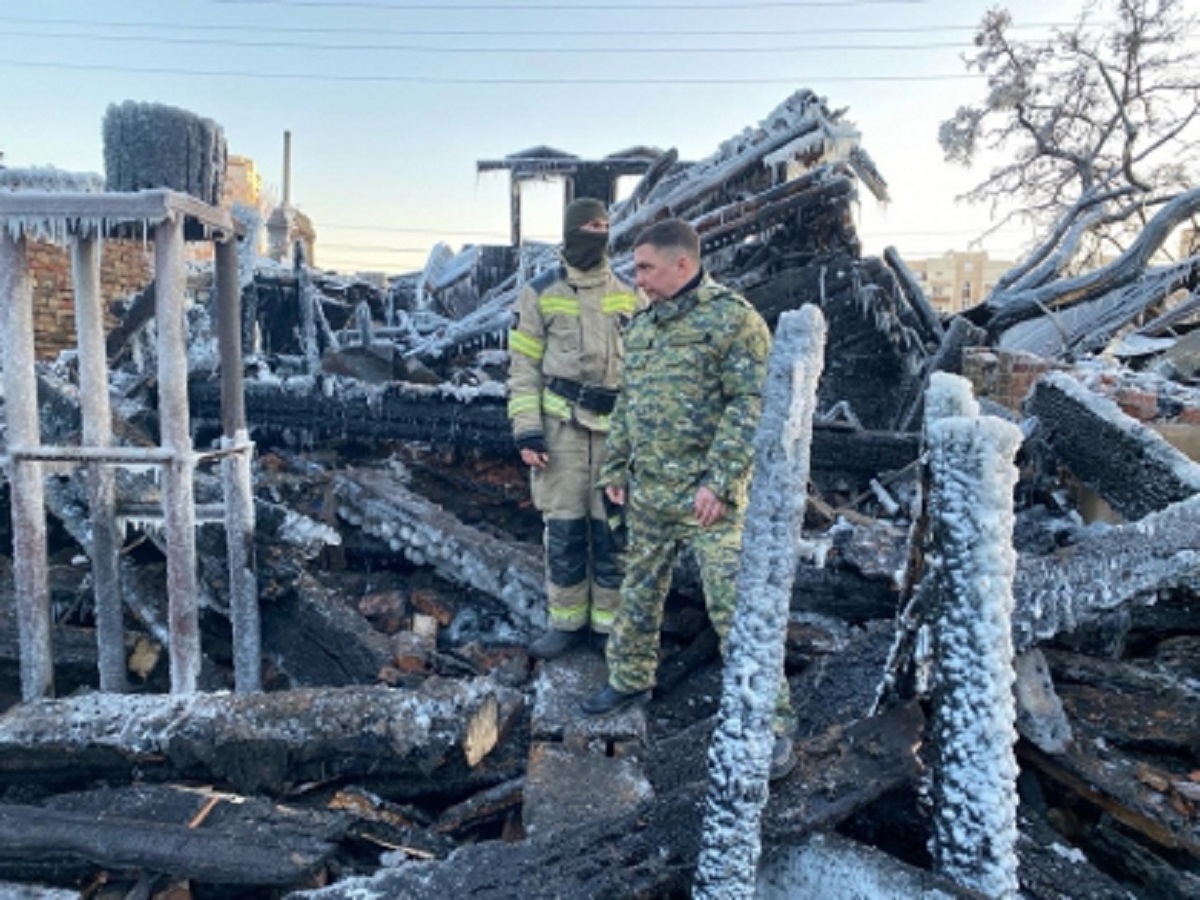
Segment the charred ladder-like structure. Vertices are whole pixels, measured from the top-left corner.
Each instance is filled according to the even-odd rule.
[[[760,817],[767,798],[767,780],[772,744],[771,717],[784,659],[784,643],[803,520],[818,380],[823,367],[826,326],[821,312],[812,305],[781,315],[769,363],[762,418],[755,440],[755,470],[751,485],[738,586],[739,603],[728,639],[720,718],[709,754],[709,784],[695,895],[699,898],[753,898],[761,846]]]
[[[187,391],[184,243],[186,228],[199,237],[230,245],[236,232],[229,213],[172,190],[147,190],[136,193],[24,190],[0,191],[0,307],[4,310],[6,414],[8,426],[7,466],[13,487],[14,566],[21,638],[22,695],[27,702],[54,693],[42,477],[45,464],[84,464],[90,469],[89,496],[94,527],[91,545],[98,613],[97,635],[102,690],[120,691],[125,683],[116,521],[120,514],[109,475],[95,475],[104,466],[160,466],[163,474],[162,518],[166,532],[172,693],[195,692],[201,662],[197,596],[195,511],[192,483],[195,465],[207,456],[192,451]],[[152,232],[155,245],[156,303],[160,447],[113,447],[107,399],[108,370],[103,338],[97,273],[100,237],[132,227]],[[76,275],[84,446],[41,446],[33,347],[32,299],[25,244],[31,238],[72,244]],[[257,590],[245,551],[252,541],[254,512],[248,484],[252,444],[247,440],[243,408],[232,402],[236,380],[223,392],[225,445],[217,455],[233,459],[225,496],[230,557],[231,599],[239,663],[238,688],[250,691],[258,687]],[[238,379],[241,368],[240,341],[225,339],[222,378]],[[219,279],[237,277],[229,248],[220,251]],[[218,295],[228,304],[240,296],[237,285],[218,285]],[[238,310],[229,308],[221,317],[230,324],[240,321]]]
[[[932,761],[930,777],[935,814],[931,851],[937,870],[965,886],[996,898],[1017,896],[1016,742],[1012,629],[1013,587],[1016,553],[1012,546],[1013,492],[1018,473],[1011,461],[1021,441],[1020,429],[1002,420],[980,415],[967,382],[955,376],[936,374],[931,381],[927,420],[931,475],[930,512],[937,558],[931,559],[929,577],[936,577],[932,713],[929,731]]]

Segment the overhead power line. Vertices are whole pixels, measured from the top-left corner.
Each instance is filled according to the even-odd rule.
[[[912,75],[839,75],[752,77],[666,77],[662,76],[640,77],[603,76],[566,78],[522,77],[464,77],[382,74],[326,74],[233,70],[200,70],[169,67],[135,67],[114,65],[20,60],[0,58],[0,66],[76,71],[105,71],[144,75],[178,75],[192,77],[252,78],[273,80],[354,83],[449,84],[466,85],[711,85],[749,85],[869,82],[933,82],[983,79],[986,75],[975,73]]]
[[[767,46],[727,46],[692,47],[666,46],[657,47],[637,46],[573,47],[530,45],[515,47],[472,46],[440,47],[425,45],[392,43],[376,44],[349,43],[333,44],[300,41],[250,40],[209,37],[188,37],[137,35],[112,35],[78,32],[56,33],[0,30],[0,35],[50,40],[59,39],[78,39],[90,41],[148,43],[179,45],[216,45],[228,48],[263,49],[295,49],[346,52],[406,52],[436,55],[449,54],[489,55],[518,54],[523,56],[566,54],[612,55],[652,53],[656,55],[776,53],[795,53],[821,51],[924,51],[938,49],[967,49],[972,45],[967,41],[955,41],[897,44],[816,44],[775,47]]]
[[[272,34],[339,35],[365,34],[377,37],[385,35],[403,35],[407,37],[514,37],[533,38],[544,37],[565,38],[622,37],[628,39],[636,38],[628,28],[616,29],[588,28],[585,32],[578,29],[420,29],[343,26],[303,26],[271,23],[269,30]],[[801,29],[741,29],[737,28],[701,29],[672,28],[671,35],[677,37],[755,37],[768,36],[789,37],[822,35],[966,33],[972,34],[978,30],[978,23],[961,25],[941,24],[902,26],[814,26]],[[0,15],[0,22],[19,25],[118,28],[188,32],[245,33],[247,26],[230,24],[130,21],[106,21],[94,19],[59,19],[29,18]],[[1010,26],[1014,31],[1039,30],[1074,26],[1074,22],[1015,22]]]
[[[505,2],[485,4],[479,3],[412,3],[407,0],[397,3],[380,0],[208,0],[215,5],[257,5],[305,8],[359,8],[400,12],[453,11],[487,11],[496,12],[519,11],[573,12],[578,11],[678,11],[688,12],[719,11],[740,11],[746,9],[829,8],[851,8],[869,6],[913,6],[926,4],[930,0],[736,0],[732,2],[700,3],[690,0],[667,4],[659,2],[635,3],[519,3]]]

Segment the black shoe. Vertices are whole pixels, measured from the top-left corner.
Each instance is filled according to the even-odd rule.
[[[588,633],[584,630],[568,631],[549,629],[529,645],[528,652],[534,658],[544,660],[551,660],[561,656],[574,647],[586,641]]]
[[[776,736],[772,749],[768,778],[768,782],[774,782],[784,778],[792,772],[796,766],[798,761],[792,739],[787,736]]]
[[[650,691],[646,690],[626,693],[618,690],[607,684],[603,689],[586,698],[581,702],[580,707],[585,715],[594,716],[610,714],[634,705],[642,704],[648,701],[650,696]]]

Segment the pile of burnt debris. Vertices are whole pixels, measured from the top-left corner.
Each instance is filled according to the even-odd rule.
[[[305,267],[242,261],[245,417],[253,440],[253,559],[261,620],[262,690],[237,691],[226,532],[221,526],[222,472],[194,471],[201,657],[194,691],[174,692],[161,482],[133,464],[120,469],[116,483],[126,670],[124,690],[99,690],[89,494],[84,470],[60,466],[45,479],[55,699],[22,698],[23,656],[8,551],[16,529],[4,515],[0,637],[0,877],[6,897],[687,897],[701,849],[708,750],[722,690],[718,649],[688,560],[678,566],[667,611],[658,684],[648,708],[583,722],[575,704],[603,681],[603,660],[589,648],[535,666],[524,648],[544,624],[540,527],[505,419],[506,334],[518,286],[554,261],[553,248],[471,248],[383,288]],[[773,328],[785,312],[812,304],[828,325],[813,422],[804,527],[790,605],[785,661],[799,723],[797,770],[772,787],[762,815],[761,896],[917,895],[980,896],[939,871],[931,857],[930,706],[920,663],[929,625],[920,587],[948,551],[931,542],[927,396],[936,372],[967,376],[985,413],[1020,425],[1012,536],[1020,895],[1031,897],[1200,897],[1200,466],[1182,451],[1200,420],[1194,345],[1200,258],[1157,269],[1131,256],[1088,283],[1055,277],[946,320],[895,254],[863,259],[850,215],[861,186],[883,197],[887,187],[844,120],[804,91],[705,160],[688,165],[663,152],[612,218],[618,270],[639,227],[670,214],[697,225],[711,273],[748,296]],[[143,448],[161,440],[151,292],[128,300],[107,344],[116,443]],[[202,294],[188,314],[190,428],[197,449],[220,444],[222,405],[211,303]],[[77,359],[67,356],[37,369],[42,440],[62,444],[82,429]]]

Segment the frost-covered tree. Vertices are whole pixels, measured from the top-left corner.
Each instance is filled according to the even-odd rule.
[[[1078,265],[1126,250],[1155,215],[1167,213],[1157,224],[1159,248],[1174,227],[1200,211],[1200,195],[1190,196],[1189,188],[1200,182],[1200,28],[1187,0],[1098,0],[1087,3],[1074,25],[1037,42],[1015,38],[1011,13],[999,7],[986,14],[975,37],[976,50],[966,60],[969,69],[987,76],[988,92],[979,103],[963,107],[941,126],[939,138],[946,159],[970,166],[985,152],[997,152],[1004,160],[965,196],[970,201],[1011,208],[996,227],[1016,219],[1032,222],[1043,236],[1042,243],[998,284],[995,295],[1038,286]]]

